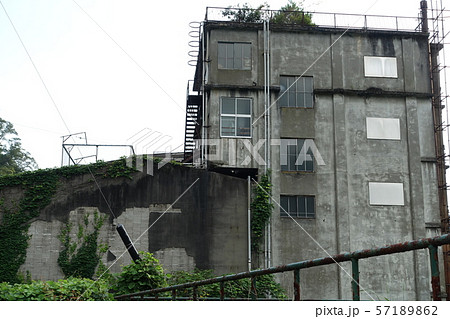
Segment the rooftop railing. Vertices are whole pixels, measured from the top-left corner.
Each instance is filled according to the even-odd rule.
[[[319,27],[350,29],[360,29],[383,30],[411,32],[422,32],[421,18],[417,17],[392,16],[376,15],[364,15],[340,13],[308,12],[285,11],[264,9],[234,8],[212,7],[206,7],[205,21],[230,21],[253,22],[261,22],[266,19],[270,20],[281,13],[286,16],[293,15],[297,16],[302,15],[311,17],[313,25]],[[244,16],[252,16],[245,21],[239,20],[239,17]]]

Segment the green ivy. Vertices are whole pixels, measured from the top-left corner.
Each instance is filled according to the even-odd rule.
[[[93,229],[94,227],[93,233],[87,233],[87,229],[89,225],[89,214],[85,214],[83,218],[83,224],[78,225],[77,239],[76,243],[71,240],[70,233],[73,225],[69,223],[62,229],[59,238],[65,248],[60,253],[58,259],[58,264],[66,277],[70,277],[93,278],[96,269],[99,264],[102,255],[99,250],[98,239],[99,232],[106,218],[100,217],[97,211],[94,214]]]
[[[264,231],[265,227],[269,221],[272,213],[273,205],[270,201],[270,197],[272,185],[270,181],[269,173],[262,175],[257,185],[253,189],[253,200],[251,204],[251,221],[252,249],[257,252],[258,252],[262,239],[264,235]]]
[[[0,176],[0,191],[9,187],[19,187],[23,189],[23,196],[19,203],[5,203],[4,198],[0,198],[0,216],[2,216],[0,223],[0,282],[4,282],[17,283],[21,281],[18,275],[18,270],[25,260],[29,237],[28,230],[32,219],[38,217],[40,213],[51,201],[61,180],[66,180],[75,176],[92,173],[95,176],[103,178],[111,178],[124,177],[131,178],[131,174],[137,170],[127,166],[125,157],[119,160],[111,162],[99,162],[87,165],[78,165],[62,167],[57,169],[51,169],[39,170],[12,175]],[[82,250],[87,250],[91,249],[95,234],[87,238],[88,245]]]

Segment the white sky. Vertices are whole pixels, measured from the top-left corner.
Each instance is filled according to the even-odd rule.
[[[184,138],[186,86],[188,80],[193,79],[194,67],[188,66],[189,22],[203,20],[206,6],[224,7],[246,2],[256,7],[264,0],[231,1],[193,0],[188,1],[108,0],[76,0],[89,14],[148,74],[168,94],[170,98],[80,10],[72,0],[1,0],[19,33],[56,103],[59,110],[71,133],[86,132],[89,143],[128,144],[133,142],[132,136],[146,128],[167,134],[174,138],[170,142],[173,148],[182,145]],[[67,135],[68,131],[41,82],[1,7],[0,8],[0,117],[13,123],[25,148],[36,160],[40,168],[57,167],[61,162],[61,135]],[[305,0],[304,5],[306,11],[391,15],[418,17],[420,0]],[[287,0],[267,1],[272,9],[277,9],[286,4]],[[122,149],[122,154],[114,153],[115,157],[129,154]],[[82,150],[84,155],[88,155],[88,150]]]

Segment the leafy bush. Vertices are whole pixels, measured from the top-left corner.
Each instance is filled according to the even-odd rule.
[[[118,276],[113,289],[116,295],[126,294],[163,287],[166,286],[166,278],[164,274],[162,266],[159,264],[159,260],[153,257],[152,253],[144,252],[139,252],[141,259],[124,267],[122,271]]]
[[[255,9],[250,6],[246,2],[241,8],[238,3],[237,8],[233,8],[229,7],[222,11],[222,16],[230,18],[231,21],[238,22],[253,23],[257,23],[262,22],[264,18],[262,10],[270,8],[267,4],[260,5]]]
[[[293,0],[289,0],[288,4],[283,7],[278,11],[274,15],[270,21],[271,23],[280,24],[296,24],[314,26],[314,24],[312,21],[312,15],[304,12],[303,8]]]
[[[274,279],[273,275],[264,275],[256,278],[256,286],[257,294],[259,298],[272,296],[271,298],[282,300],[287,298],[285,291],[281,287]],[[201,270],[197,269],[193,272],[179,271],[168,276],[168,285],[170,286],[217,277],[212,270]],[[251,298],[251,282],[250,277],[236,281],[231,281],[225,282],[224,287],[225,297],[233,299],[238,298]],[[197,294],[198,298],[220,298],[220,282],[208,285],[197,287]],[[192,288],[189,289],[177,290],[177,296],[182,297],[192,297]]]
[[[80,300],[84,301],[93,300],[101,301],[106,300],[113,300],[112,296],[108,291],[108,285],[103,281],[95,281],[88,279],[70,278],[68,279],[60,280],[55,282],[53,281],[34,281],[29,284],[16,284],[0,283],[0,300],[13,301],[71,301]]]

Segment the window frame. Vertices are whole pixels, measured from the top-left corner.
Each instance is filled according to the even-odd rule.
[[[218,41],[217,52],[217,66],[219,70],[238,70],[247,71],[252,70],[252,42],[236,42],[222,41]],[[245,53],[245,46],[248,46],[248,57]],[[225,51],[225,57],[220,56],[222,51]],[[224,45],[224,50],[221,50],[221,45]],[[231,52],[228,51],[230,46],[232,47]],[[242,56],[235,56],[237,52]],[[228,55],[230,53],[233,55],[230,58]],[[223,58],[225,63],[220,63]],[[236,61],[240,61],[240,68],[239,66],[239,62]],[[239,46],[241,46],[239,53]],[[231,66],[228,64],[232,64]]]
[[[398,68],[397,57],[375,56],[364,56],[364,76],[370,78],[370,77],[379,78],[398,78]],[[373,73],[368,73],[368,68],[369,70],[368,64],[370,60],[375,61],[379,61],[381,64],[381,74]],[[386,71],[387,70],[386,65],[387,61],[395,61],[395,74],[387,74]]]
[[[309,109],[314,108],[314,80],[313,76],[300,76],[284,75],[280,75],[280,92],[279,103],[280,107],[300,108]],[[295,101],[291,106],[290,95],[293,94]],[[283,79],[286,79],[287,82],[285,91],[283,89]],[[303,99],[302,103],[299,103],[298,95],[303,95]],[[309,105],[306,97],[310,94],[310,103]],[[306,81],[310,79],[310,83],[307,85]],[[310,86],[310,90],[307,90],[307,86],[309,86]]]
[[[252,120],[253,100],[252,98],[244,97],[235,97],[221,96],[220,99],[220,106],[219,104],[220,112],[220,125],[219,129],[221,138],[252,138]],[[223,132],[223,123],[224,117],[230,118],[234,117],[234,135],[225,135]],[[238,135],[238,120],[243,118],[250,120],[249,124],[249,135]],[[248,100],[250,105],[249,104],[250,111],[249,109],[249,114],[238,114],[238,100]],[[234,114],[226,113],[223,112],[223,101],[226,99],[234,99]]]
[[[283,218],[289,217],[305,219],[316,219],[316,196],[312,195],[288,195],[280,194],[280,217]],[[304,200],[304,206],[305,210],[306,211],[302,212],[298,209],[300,208],[299,202],[300,200]],[[292,198],[295,198],[296,211],[291,210]],[[286,199],[288,205],[287,209],[283,206]],[[308,199],[311,200],[312,198],[312,205],[308,204]],[[312,208],[312,212],[307,209]]]
[[[314,161],[315,161],[313,152],[310,147],[304,154],[305,157],[302,165],[297,165],[295,164],[298,160],[301,154],[301,152],[307,139],[303,138],[282,138],[280,144],[280,168],[281,172],[311,173],[315,173],[315,168]],[[295,146],[295,153],[293,154],[290,153],[290,146]],[[295,160],[294,164],[291,163],[290,156],[295,154]],[[307,161],[306,155],[311,155],[311,161]],[[284,162],[282,158],[284,156],[286,156],[286,164],[281,164]],[[297,166],[304,166],[304,169],[298,169]],[[287,142],[285,141],[295,141],[295,144]],[[310,163],[311,168],[308,170],[308,163]],[[301,148],[299,145],[299,141],[302,141]],[[291,168],[294,166],[294,169]]]

